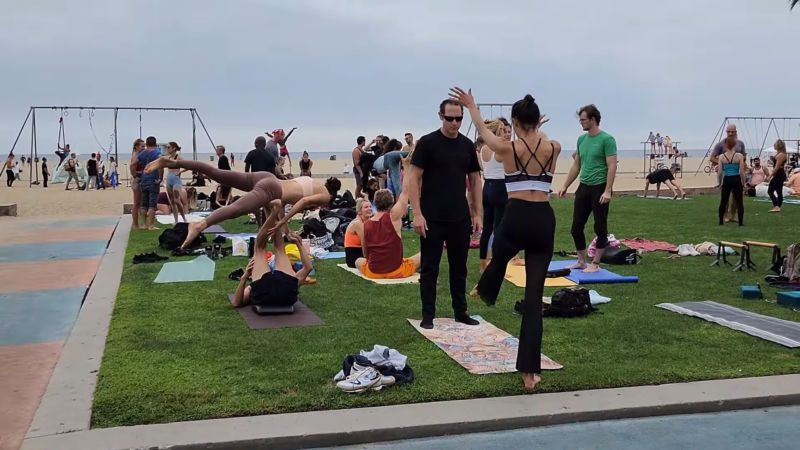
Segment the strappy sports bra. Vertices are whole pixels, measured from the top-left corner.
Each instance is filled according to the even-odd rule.
[[[541,137],[539,140],[535,149],[532,151],[526,141],[520,138],[527,148],[531,156],[528,160],[529,164],[533,159],[541,166],[541,173],[537,175],[530,175],[525,168],[528,164],[523,164],[516,152],[514,141],[511,142],[515,161],[520,170],[510,173],[505,173],[504,176],[507,192],[515,192],[528,190],[549,193],[554,175],[545,169],[550,166],[555,152],[553,143],[551,141],[552,152],[551,156],[543,166],[535,156],[541,143]]]
[[[726,176],[739,176],[739,163],[733,162],[725,153],[722,156],[729,162],[723,162],[722,166],[723,170],[723,174]],[[734,156],[735,158],[735,153]]]

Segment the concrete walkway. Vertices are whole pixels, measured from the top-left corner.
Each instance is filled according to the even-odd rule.
[[[20,446],[31,421],[79,312],[88,288],[97,273],[102,256],[118,222],[119,218],[66,221],[29,221],[11,218],[0,221],[4,241],[0,246],[0,351],[0,450],[15,450]]]
[[[551,450],[666,450],[689,449],[724,450],[794,450],[798,448],[797,427],[800,422],[800,407],[735,412],[585,423],[541,428],[402,441],[382,444],[372,444],[334,448],[340,450],[501,450],[539,448]],[[335,450],[329,448],[316,450]]]

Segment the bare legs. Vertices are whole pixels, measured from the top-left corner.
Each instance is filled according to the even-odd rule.
[[[166,191],[174,219],[174,223],[177,224],[179,221],[178,217],[179,215],[183,217],[183,221],[187,222],[185,211],[185,206],[182,201],[181,194],[182,189],[174,189],[170,187]]]
[[[133,229],[140,229],[140,223],[139,219],[140,215],[141,191],[137,185],[132,186],[133,196],[133,207],[131,211],[133,223],[132,226]]]

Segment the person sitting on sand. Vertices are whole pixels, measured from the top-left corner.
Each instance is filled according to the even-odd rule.
[[[201,161],[173,160],[164,155],[147,165],[144,173],[150,173],[176,167],[202,173],[221,184],[246,192],[239,200],[216,210],[202,221],[191,223],[184,246],[193,241],[206,228],[226,220],[252,213],[256,213],[274,200],[281,200],[285,204],[295,205],[290,214],[294,214],[307,207],[326,206],[330,203],[331,197],[328,185],[337,190],[342,186],[337,178],[331,178],[324,184],[307,177],[300,177],[289,180],[279,180],[273,172],[241,172],[221,170]],[[292,215],[287,215],[274,228],[286,223]],[[306,197],[312,197],[310,201],[302,202],[300,209],[296,206]],[[333,179],[338,185],[332,186]]]
[[[267,255],[267,246],[270,236],[269,231],[282,209],[280,201],[273,201],[271,205],[271,213],[265,224],[260,229],[256,239],[254,254],[248,265],[236,291],[232,303],[236,308],[250,304],[262,306],[285,307],[293,306],[298,300],[299,286],[306,278],[313,268],[308,254],[299,236],[293,233],[287,234],[287,238],[297,246],[302,264],[302,268],[295,272],[286,252],[284,238],[280,233],[273,235],[274,249],[274,269],[271,269]],[[247,286],[247,279],[252,278],[252,282]]]
[[[682,188],[675,182],[675,175],[677,171],[677,166],[673,165],[670,169],[660,169],[651,173],[646,176],[646,183],[644,192],[644,196],[647,197],[649,188],[651,184],[656,184],[656,198],[660,197],[660,187],[663,182],[672,192],[674,196],[673,199],[677,199],[679,198],[685,199],[686,195]]]
[[[401,229],[401,222],[408,209],[408,194],[407,185],[410,177],[404,177],[405,186],[395,203],[392,192],[385,188],[375,193],[375,204],[377,212],[363,224],[363,231],[362,248],[364,257],[356,260],[355,265],[368,279],[397,279],[410,277],[419,269],[421,257],[420,252],[409,258],[403,258],[403,247]],[[407,169],[410,162],[410,156],[402,159],[403,166]]]
[[[367,199],[359,198],[356,202],[357,217],[349,224],[346,230],[344,242],[345,246],[345,257],[347,266],[351,268],[356,268],[356,260],[360,258],[364,258],[362,244],[364,240],[364,223],[373,216],[372,205]]]

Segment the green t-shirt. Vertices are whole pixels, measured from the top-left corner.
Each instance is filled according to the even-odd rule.
[[[617,155],[617,148],[615,138],[604,131],[602,131],[594,136],[589,136],[588,133],[579,137],[577,145],[577,152],[580,159],[581,166],[580,175],[580,182],[589,186],[596,186],[607,182],[608,165],[606,159],[607,157]]]

